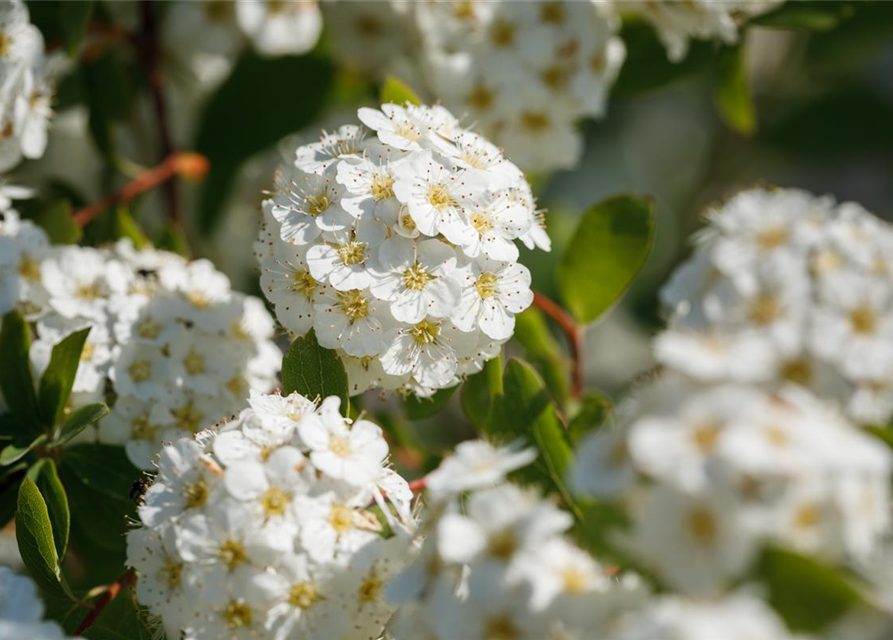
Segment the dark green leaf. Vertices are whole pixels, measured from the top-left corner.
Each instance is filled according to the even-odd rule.
[[[71,333],[53,347],[50,361],[40,381],[39,396],[40,411],[43,423],[49,426],[54,426],[58,421],[69,399],[81,357],[84,345],[91,328],[87,328]]]
[[[616,303],[645,263],[653,245],[655,232],[654,205],[652,200],[629,195],[621,195],[606,199],[595,205],[585,213],[559,264],[557,274],[558,286],[567,307],[580,323],[588,323],[595,320]]]
[[[736,46],[723,49],[717,56],[716,63],[714,89],[714,102],[719,114],[727,126],[741,134],[750,135],[756,130],[757,124],[756,112],[751,95],[745,64],[745,49],[743,43]]]
[[[81,65],[89,110],[89,128],[94,141],[101,153],[112,163],[118,162],[114,131],[116,125],[128,117],[132,103],[132,96],[136,94],[134,90],[134,74],[130,72],[120,52],[113,48],[100,58]]]
[[[515,332],[513,337],[525,348],[524,357],[539,370],[549,390],[556,402],[563,406],[568,396],[568,380],[569,364],[564,356],[558,343],[552,334],[544,316],[537,308],[533,307],[516,316]]]
[[[785,3],[777,9],[752,19],[750,23],[762,26],[775,28],[811,31],[826,31],[836,28],[840,23],[844,15],[843,9],[847,4],[836,2],[827,2],[826,0],[814,1],[801,0],[797,2]]]
[[[224,209],[224,205],[238,168],[244,160],[278,141],[288,134],[304,128],[316,117],[326,100],[334,76],[330,61],[313,55],[266,58],[247,52],[237,63],[227,79],[208,103],[200,125],[195,149],[207,157],[211,168],[202,192],[199,221],[201,230],[207,232],[213,229]],[[267,95],[275,87],[275,98],[260,100],[259,96]]]
[[[578,410],[571,418],[568,423],[568,434],[572,443],[576,443],[588,432],[602,426],[611,414],[613,404],[607,396],[598,392],[587,392]]]
[[[27,477],[21,484],[19,489],[16,514],[16,537],[20,554],[27,569],[40,587],[53,593],[60,593],[63,589],[61,583],[61,572],[53,536],[52,526],[44,499],[36,484]]]
[[[484,370],[466,379],[462,387],[460,399],[463,410],[473,425],[481,430],[485,430],[490,416],[492,398],[498,393],[502,393],[502,378],[503,372],[501,352],[498,357],[486,362],[484,366]]]
[[[0,388],[11,411],[22,424],[35,431],[39,423],[38,405],[31,373],[29,354],[31,339],[30,329],[18,311],[11,311],[4,316],[0,333]]]
[[[383,104],[391,103],[403,106],[407,103],[414,105],[423,105],[422,101],[412,89],[394,76],[388,75],[384,81],[380,93],[380,102]]]
[[[95,403],[80,407],[72,412],[63,423],[59,435],[52,446],[62,446],[71,440],[89,426],[99,421],[109,413],[109,408],[103,403]]]
[[[817,632],[838,619],[854,605],[865,603],[858,591],[842,577],[840,572],[815,560],[783,550],[770,548],[764,551],[757,570],[766,583],[769,591],[768,600],[793,631],[806,633]]]
[[[71,207],[67,200],[57,200],[46,207],[37,215],[36,222],[46,231],[52,244],[77,244],[83,236],[82,228],[77,224],[72,216]]]
[[[35,448],[40,446],[46,443],[48,437],[44,434],[42,434],[24,446],[18,446],[15,444],[10,444],[4,447],[0,454],[0,466],[4,466],[9,465],[21,459]]]
[[[70,515],[68,501],[64,488],[59,478],[54,461],[49,458],[44,458],[41,462],[36,482],[40,491],[44,498],[52,527],[53,538],[59,563],[64,559],[68,543],[70,523]]]
[[[16,512],[19,486],[20,481],[24,477],[27,467],[27,463],[21,463],[12,467],[0,471],[0,530],[2,530],[12,519]]]
[[[75,2],[62,2],[59,11],[59,24],[64,36],[67,51],[70,56],[74,56],[78,51],[81,42],[86,34],[87,29],[93,9],[94,4],[92,0],[82,0]]]
[[[121,572],[121,565],[125,557],[125,539],[127,528],[127,518],[135,517],[135,503],[127,497],[111,496],[95,487],[88,485],[64,462],[59,471],[69,499],[71,518],[71,547],[77,548],[79,557],[83,557],[88,560],[93,574],[108,568],[110,579],[115,580]],[[115,561],[106,563],[107,559]]]
[[[341,399],[341,411],[346,414],[348,410],[348,380],[343,364],[335,351],[321,347],[318,343],[313,329],[308,334],[294,341],[282,362],[282,380],[284,392],[288,394],[296,392],[312,400],[316,398],[324,398],[334,395]]]
[[[429,418],[439,414],[453,396],[459,385],[452,387],[438,390],[434,395],[429,398],[419,398],[414,395],[407,396],[404,401],[404,405],[407,417],[411,420],[421,420]]]
[[[62,464],[80,478],[84,484],[108,496],[127,501],[134,482],[142,473],[128,460],[123,448],[115,446],[96,444],[78,444],[66,450]]]
[[[132,587],[126,586],[103,611],[94,624],[82,636],[88,640],[148,640],[152,637],[142,620]]]

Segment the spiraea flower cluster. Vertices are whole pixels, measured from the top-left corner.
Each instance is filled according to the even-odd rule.
[[[572,516],[532,491],[505,482],[505,474],[531,462],[536,453],[514,445],[500,450],[481,440],[462,443],[427,480],[431,503],[421,527],[426,537],[415,549],[414,562],[391,583],[388,595],[401,606],[390,629],[393,638],[437,638],[441,640],[491,640],[495,638],[582,638],[604,637],[604,630],[614,627],[622,613],[639,604],[648,594],[641,579],[632,574],[617,578],[567,538]]]
[[[704,386],[671,372],[638,392],[618,418],[617,428],[597,431],[579,449],[573,481],[580,492],[625,503],[631,518],[631,527],[618,542],[667,586],[692,596],[716,595],[749,571],[763,546],[770,544],[836,562],[868,557],[891,528],[890,479],[893,462],[889,449],[878,440],[851,425],[802,388],[791,385],[768,392],[756,387],[731,384]]]
[[[893,228],[854,203],[835,204],[829,197],[818,198],[802,191],[755,189],[743,192],[708,213],[709,227],[698,237],[693,257],[677,271],[661,296],[670,313],[670,328],[656,343],[657,357],[663,362],[701,380],[757,383],[772,388],[786,380],[812,389],[820,397],[839,400],[857,423],[884,423],[893,413]]]
[[[142,525],[128,534],[128,563],[138,571],[137,598],[151,613],[159,616],[169,638],[192,640],[307,638],[377,640],[394,609],[385,599],[385,585],[403,566],[414,524],[409,505],[413,496],[406,481],[387,466],[388,447],[378,426],[361,418],[353,423],[340,415],[338,397],[325,398],[319,406],[297,394],[287,396],[252,393],[249,408],[213,429],[165,445],[157,461],[158,473],[138,510]]]
[[[46,65],[43,39],[39,30],[31,24],[28,9],[21,0],[3,0],[0,4],[0,171],[6,171],[18,163],[22,158],[38,158],[42,156],[46,147],[48,121],[52,113],[51,108],[52,90],[46,76]]]
[[[36,329],[30,357],[38,374],[47,367],[53,347],[72,332],[90,327],[71,395],[72,408],[100,400],[113,404],[112,413],[99,424],[98,438],[101,442],[124,445],[132,462],[146,468],[164,440],[181,436],[242,408],[249,389],[273,389],[282,354],[270,340],[275,324],[261,301],[230,290],[228,279],[205,260],[189,262],[175,254],[151,249],[136,250],[128,240],[103,249],[63,245],[50,246],[44,231],[8,208],[0,225],[0,312],[17,308]]]
[[[509,156],[528,172],[573,167],[582,151],[582,138],[575,128],[583,117],[598,117],[604,114],[609,90],[625,58],[625,46],[616,33],[620,24],[606,3],[546,1],[518,2],[513,0],[489,1],[453,1],[416,3],[414,15],[419,34],[422,74],[430,92],[457,114],[467,114],[484,134],[504,146]]]
[[[30,578],[18,575],[6,566],[0,566],[0,638],[38,640],[62,640],[69,637],[56,622],[44,621],[44,605],[38,597],[36,585]]]
[[[687,54],[691,40],[718,40],[726,44],[734,44],[739,40],[739,27],[750,18],[763,14],[778,6],[784,0],[665,0],[640,2],[635,1],[618,3],[623,11],[632,10],[653,25],[659,38],[666,48],[669,59],[675,62],[682,60]]]
[[[293,165],[281,168],[275,194],[263,203],[264,224],[256,247],[262,270],[261,285],[283,327],[300,336],[313,329],[321,346],[338,350],[347,365],[352,395],[373,387],[411,390],[423,396],[458,383],[462,376],[477,371],[513,333],[515,315],[531,305],[530,272],[518,262],[518,239],[529,247],[549,248],[549,241],[523,173],[486,139],[462,127],[445,108],[387,104],[380,109],[360,108],[361,126],[348,125],[322,136],[320,142],[298,147]]]

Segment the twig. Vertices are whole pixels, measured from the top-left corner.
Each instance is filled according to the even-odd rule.
[[[418,493],[426,488],[426,477],[421,478],[408,482],[410,490],[414,493]]]
[[[108,605],[122,590],[134,583],[136,579],[135,570],[131,569],[115,582],[109,585],[100,597],[92,606],[92,608],[75,631],[73,635],[77,637],[94,624],[103,611]]]
[[[570,315],[556,303],[539,292],[534,291],[534,297],[533,304],[553,320],[560,327],[567,339],[572,358],[571,387],[572,396],[577,399],[582,398],[584,386],[584,376],[582,338],[582,329]]]
[[[206,158],[199,154],[188,152],[171,154],[155,168],[147,170],[119,189],[74,213],[73,217],[76,223],[83,227],[97,216],[116,204],[129,201],[141,194],[163,183],[171,183],[174,176],[179,175],[188,179],[201,179],[207,171],[208,165]]]

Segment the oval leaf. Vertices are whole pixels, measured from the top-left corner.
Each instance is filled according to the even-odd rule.
[[[127,458],[123,448],[115,446],[95,444],[80,444],[67,449],[62,464],[86,485],[110,497],[126,501],[136,479],[142,474]]]
[[[25,478],[19,487],[16,515],[16,538],[22,560],[31,575],[40,587],[53,593],[62,592],[61,575],[56,548],[54,541],[52,526],[45,501],[36,484],[29,478]]]
[[[346,415],[348,411],[348,384],[347,375],[343,364],[335,351],[321,347],[318,343],[313,330],[306,335],[294,341],[282,362],[282,380],[284,392],[288,394],[296,392],[312,400],[318,397],[322,399],[334,395],[341,399],[341,412]]]
[[[51,426],[55,425],[61,416],[70,396],[85,342],[90,331],[90,327],[71,333],[53,347],[49,364],[40,380],[39,397],[40,411],[44,424]]]
[[[421,100],[415,92],[407,85],[393,76],[388,75],[385,79],[380,92],[380,100],[382,104],[394,103],[401,106],[408,103],[417,106],[423,104]]]
[[[22,423],[36,431],[39,420],[37,400],[31,373],[29,354],[31,339],[30,329],[18,311],[11,311],[4,316],[0,330],[0,386],[7,404],[12,412]]]
[[[742,43],[737,46],[726,48],[717,55],[716,64],[714,94],[714,100],[718,113],[726,124],[733,130],[745,135],[753,134],[757,126],[756,112],[751,95],[745,64],[745,50]]]
[[[69,536],[70,522],[70,514],[67,496],[57,471],[55,463],[51,458],[46,458],[40,461],[40,467],[36,482],[46,504],[52,528],[54,542],[58,559],[60,563],[65,557]]]
[[[622,195],[603,200],[586,212],[558,266],[558,285],[566,305],[579,322],[586,323],[594,321],[615,304],[645,263],[653,245],[655,228],[653,200],[629,195]]]
[[[103,403],[95,403],[80,407],[71,413],[64,422],[59,433],[58,437],[52,446],[62,446],[71,440],[89,426],[97,422],[104,417],[109,414],[109,408]]]

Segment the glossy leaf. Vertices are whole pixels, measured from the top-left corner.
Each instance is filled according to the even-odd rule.
[[[59,563],[64,559],[68,544],[70,525],[70,514],[68,501],[66,493],[58,474],[55,463],[51,458],[45,458],[38,462],[39,468],[36,482],[41,493],[44,498],[52,527],[53,538]]]
[[[71,333],[53,347],[49,364],[40,380],[39,399],[41,417],[44,424],[50,426],[55,425],[61,416],[70,396],[85,342],[90,331],[90,327]]]
[[[94,0],[81,0],[76,2],[61,1],[59,11],[59,25],[63,34],[67,52],[72,58],[76,54],[85,35],[94,7]]]
[[[588,323],[597,319],[617,302],[645,263],[653,245],[655,232],[654,203],[649,199],[628,195],[621,195],[606,199],[595,205],[585,213],[558,266],[558,285],[566,306],[580,323]]]
[[[129,461],[122,447],[98,444],[78,444],[66,450],[63,460],[63,465],[81,479],[84,484],[107,496],[121,500],[127,500],[135,480],[139,479],[141,472]]]
[[[17,446],[15,443],[6,445],[0,452],[0,466],[4,466],[12,464],[20,460],[35,448],[47,443],[47,435],[41,434],[29,443],[23,446]]]
[[[0,330],[0,387],[7,404],[14,415],[26,428],[35,429],[39,423],[37,399],[31,373],[29,354],[31,339],[30,329],[18,311],[11,311],[4,316]]]
[[[308,334],[295,340],[283,360],[282,367],[282,377],[283,389],[286,394],[297,392],[311,400],[335,395],[341,398],[341,410],[345,415],[348,410],[348,384],[347,375],[343,364],[335,351],[321,347],[318,343],[314,331],[311,330]]]
[[[65,444],[91,425],[96,423],[104,417],[109,414],[109,407],[103,403],[95,403],[80,407],[72,412],[63,423],[61,429],[57,438],[52,446],[61,446]]]
[[[52,527],[45,500],[37,486],[31,479],[25,478],[19,487],[16,515],[16,538],[22,561],[37,584],[43,589],[57,593],[62,591],[61,575]]]
[[[753,134],[757,126],[756,112],[751,95],[745,64],[745,49],[743,43],[736,46],[725,48],[717,55],[714,90],[714,102],[721,118],[730,128],[744,135],[749,135]]]
[[[382,85],[380,96],[380,102],[383,104],[391,103],[403,106],[407,103],[414,105],[422,105],[423,101],[418,96],[410,87],[395,77],[389,75],[385,79]]]

